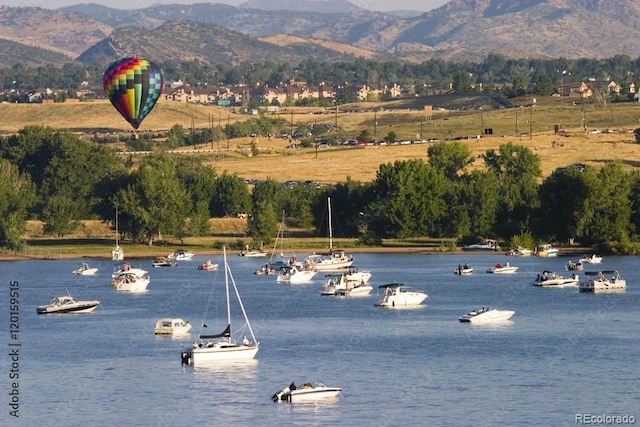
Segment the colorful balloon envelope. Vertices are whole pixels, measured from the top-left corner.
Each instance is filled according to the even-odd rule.
[[[103,76],[103,86],[107,97],[120,114],[136,129],[153,108],[164,90],[164,79],[161,69],[154,63],[146,59],[138,57],[120,59],[107,68]]]

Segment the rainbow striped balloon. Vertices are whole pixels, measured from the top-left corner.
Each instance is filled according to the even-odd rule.
[[[153,108],[164,90],[164,80],[162,71],[157,65],[146,59],[138,57],[131,57],[118,60],[107,68],[103,76],[103,86],[107,97],[120,114],[136,129]]]

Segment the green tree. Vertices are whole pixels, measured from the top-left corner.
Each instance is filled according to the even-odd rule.
[[[246,181],[235,174],[230,174],[225,172],[216,179],[212,197],[209,206],[209,210],[212,217],[223,217],[227,215],[234,215],[240,212],[247,212],[251,211],[251,196]]]
[[[492,149],[487,151],[484,156],[485,163],[490,171],[497,177],[500,183],[499,193],[500,207],[498,214],[497,221],[500,229],[499,234],[509,236],[518,234],[531,227],[532,213],[539,207],[538,192],[538,180],[541,176],[540,158],[525,146],[519,146],[509,142],[500,146],[497,152]]]
[[[443,175],[434,168],[421,160],[408,160],[385,164],[380,166],[375,180],[370,190],[371,199],[367,215],[370,219],[369,228],[376,236],[402,238],[433,235],[434,231],[438,230],[438,225],[447,211],[443,196],[446,192],[448,184]]]
[[[428,163],[437,170],[442,172],[446,178],[452,181],[458,179],[458,172],[463,171],[465,167],[473,163],[475,159],[473,157],[471,151],[467,145],[459,142],[445,143],[447,142],[438,142],[428,148],[427,152],[428,156]]]
[[[183,183],[192,203],[188,230],[195,236],[204,236],[210,229],[209,224],[210,214],[209,207],[213,197],[213,191],[216,181],[216,174],[214,170],[197,162],[197,164],[187,165],[178,168],[178,175]]]
[[[0,159],[0,247],[2,247],[14,250],[19,249],[22,243],[22,236],[26,228],[27,213],[28,209],[35,201],[35,189],[28,175],[19,173],[17,166],[13,165],[8,161],[4,159]]]
[[[118,193],[118,205],[129,220],[124,223],[130,228],[129,232],[137,239],[145,239],[151,247],[156,236],[161,239],[163,234],[181,236],[185,225],[185,219],[190,212],[190,205],[187,192],[175,171],[176,165],[170,155],[159,153],[146,157],[141,163],[139,169],[134,172],[132,183]]]
[[[605,244],[613,242],[626,243],[632,230],[631,216],[632,212],[631,197],[631,191],[633,187],[633,181],[630,174],[626,172],[621,164],[617,162],[607,164],[596,172],[592,172],[588,168],[584,173],[589,177],[593,173],[595,179],[587,179],[590,190],[589,195],[585,200],[583,213],[579,218],[577,229],[578,234],[582,236],[590,243]]]
[[[586,178],[591,172],[585,174],[572,167],[557,169],[543,181],[538,190],[540,203],[536,216],[534,227],[536,234],[545,240],[572,241],[576,236],[579,219],[584,209],[584,205],[590,191]],[[553,218],[552,222],[547,220]]]
[[[249,221],[247,229],[247,234],[252,237],[254,247],[258,247],[263,248],[263,246],[272,244],[278,231],[278,217],[274,208],[274,206],[270,201],[260,200],[254,207],[254,212]]]

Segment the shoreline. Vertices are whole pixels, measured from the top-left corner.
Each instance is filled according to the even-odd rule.
[[[360,248],[351,248],[355,250],[343,249],[348,253],[392,253],[396,254],[401,253],[413,254],[420,253],[427,255],[459,255],[466,254],[494,256],[507,256],[505,251],[465,251],[458,247],[455,251],[440,251],[439,248],[429,247],[364,247]],[[105,255],[93,254],[86,255],[72,254],[58,254],[54,257],[50,256],[23,256],[0,253],[0,262],[5,261],[41,260],[84,259],[111,260],[108,251]],[[591,248],[587,247],[569,246],[556,246],[560,252],[558,257],[571,257],[580,256],[593,252]],[[152,258],[167,255],[167,249],[150,252],[133,252],[126,255],[126,259],[133,259]],[[223,250],[198,250],[195,255],[221,255]],[[327,248],[308,248],[299,251],[303,253],[327,253]],[[227,253],[233,256],[239,256],[239,250],[235,250]],[[290,252],[296,252],[296,249],[291,249]]]

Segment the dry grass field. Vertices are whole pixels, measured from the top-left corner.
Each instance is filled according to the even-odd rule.
[[[362,103],[340,106],[337,113],[333,108],[283,107],[278,116],[292,126],[300,123],[337,125],[342,136],[353,139],[365,128],[379,142],[390,132],[395,132],[398,141],[434,139],[448,141],[458,138],[469,146],[476,157],[487,150],[508,142],[525,146],[540,156],[545,177],[557,168],[577,162],[595,166],[617,160],[632,168],[640,163],[640,144],[635,144],[632,130],[640,126],[640,104],[609,104],[606,108],[590,105],[575,105],[570,101],[548,98],[532,107],[502,109],[490,108],[488,99],[480,97],[428,97],[384,103]],[[199,152],[191,154],[192,146],[184,149],[184,155],[196,155],[220,173],[226,171],[247,178],[303,181],[308,180],[326,183],[344,182],[347,178],[363,182],[374,180],[380,164],[397,160],[426,159],[429,143],[401,145],[291,149],[289,139],[265,137],[216,141],[199,147]],[[0,134],[11,134],[28,125],[43,125],[87,134],[97,130],[119,133],[132,131],[128,123],[104,100],[88,102],[46,105],[0,104]],[[162,100],[141,125],[140,132],[170,129],[174,124],[180,124],[186,129],[216,126],[250,118],[238,109],[184,104]],[[434,115],[427,120],[422,113],[423,105],[434,105]],[[258,155],[251,157],[251,141],[257,142]],[[480,137],[484,128],[492,128],[493,135]],[[472,167],[483,167],[479,158]],[[553,133],[556,126],[562,130],[562,134]],[[607,129],[617,131],[610,133],[603,133]],[[532,99],[520,101],[531,104]],[[590,133],[593,129],[602,133]]]

